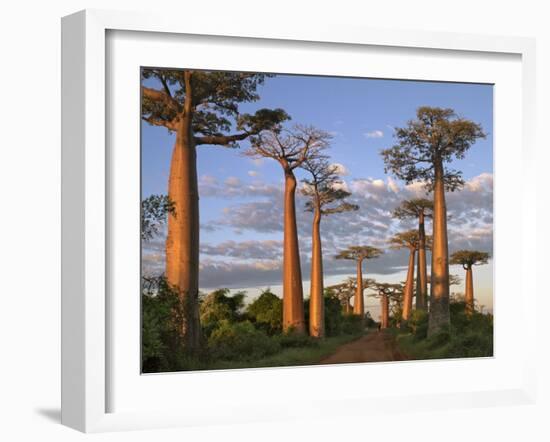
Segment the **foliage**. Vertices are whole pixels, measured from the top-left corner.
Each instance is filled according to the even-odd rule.
[[[335,164],[330,164],[325,157],[315,159],[307,159],[301,167],[310,173],[311,178],[301,180],[304,184],[300,192],[309,199],[306,203],[306,211],[317,212],[326,215],[358,210],[359,206],[343,201],[347,198],[351,196],[351,193],[343,189],[343,182],[340,178],[339,173],[339,166]]]
[[[319,159],[322,151],[328,148],[332,137],[329,133],[311,126],[295,125],[291,128],[284,128],[278,125],[275,129],[265,130],[250,137],[250,148],[244,152],[245,155],[254,158],[271,158],[279,162],[282,167],[285,171],[290,172],[297,168],[302,166],[305,162]]]
[[[402,201],[401,203],[394,211],[392,215],[396,218],[399,219],[417,218],[422,214],[428,218],[432,217],[433,209],[433,201],[428,199],[422,198],[413,199]]]
[[[240,292],[236,293],[232,296],[228,296],[230,291],[229,289],[218,289],[209,294],[202,299],[200,303],[200,322],[203,328],[204,333],[208,338],[213,330],[217,328],[221,322],[225,320],[231,323],[239,320],[241,316],[241,311],[244,306],[244,302],[245,292]]]
[[[329,291],[325,291],[324,299],[325,315],[325,333],[327,337],[336,336],[342,333],[342,326],[343,322],[342,307],[341,302],[338,296],[334,295]]]
[[[249,321],[233,322],[223,319],[212,332],[208,340],[208,349],[211,358],[215,360],[232,360],[249,361],[261,358],[279,351],[280,345],[277,340],[269,337],[262,331],[258,329]]]
[[[166,195],[152,195],[141,201],[141,237],[143,241],[149,241],[158,234],[162,225],[166,223],[167,214],[171,214],[175,216],[175,209],[173,204]]]
[[[164,277],[144,278],[142,282],[142,331],[141,335],[142,343],[142,371],[147,372],[169,371],[174,364],[178,354],[182,349],[179,339],[179,334],[177,329],[179,322],[177,313],[183,308],[182,302],[175,291],[170,289]]]
[[[410,120],[404,128],[397,128],[395,134],[398,142],[392,147],[382,151],[386,172],[390,171],[398,178],[409,184],[415,181],[425,181],[428,191],[433,188],[435,177],[435,165],[452,162],[453,158],[463,159],[466,153],[478,138],[482,138],[486,136],[480,125],[469,120],[458,117],[452,109],[422,106],[417,109],[416,120]],[[443,177],[446,190],[453,191],[461,188],[464,184],[461,171],[446,169]]]
[[[273,294],[269,289],[266,289],[251,303],[247,306],[246,313],[247,317],[255,324],[255,326],[265,331],[267,334],[271,335],[282,332],[282,299]]]
[[[259,99],[258,89],[270,75],[253,73],[210,71],[200,71],[142,68],[142,78],[156,84],[159,88],[142,87],[142,118],[152,125],[163,126],[172,131],[176,129],[186,110],[192,113],[192,132],[203,136],[195,136],[195,144],[214,144],[235,147],[237,142],[261,131],[275,127],[290,117],[281,109],[260,109],[254,114],[240,114],[239,103],[253,102]],[[225,135],[234,125],[240,132],[233,135]]]
[[[450,260],[450,264],[455,265],[462,265],[465,270],[466,270],[474,265],[480,265],[487,264],[489,257],[489,253],[485,252],[478,251],[472,250],[458,250],[451,255]]]
[[[354,335],[363,333],[365,328],[364,318],[362,318],[358,315],[350,314],[348,315],[344,315],[342,319],[342,324],[341,328],[343,334]]]
[[[398,336],[399,347],[412,358],[417,359],[462,358],[473,357],[487,357],[493,355],[493,316],[489,314],[482,314],[474,311],[471,316],[466,314],[465,303],[461,301],[452,300],[450,304],[451,324],[449,328],[427,338],[428,318],[426,312],[414,311],[409,325],[412,330]]]
[[[343,250],[336,255],[335,258],[336,259],[356,260],[371,259],[379,257],[383,252],[381,249],[375,247],[369,246],[352,246],[347,249]]]

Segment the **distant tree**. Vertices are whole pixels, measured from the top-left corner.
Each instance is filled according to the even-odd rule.
[[[352,314],[351,304],[350,299],[354,296],[355,290],[355,286],[351,279],[353,278],[349,278],[346,281],[338,284],[327,287],[327,289],[334,293],[334,294],[340,301],[342,308],[343,312],[347,315]]]
[[[472,250],[458,250],[451,255],[450,260],[450,264],[455,265],[461,265],[466,272],[465,291],[465,298],[466,312],[470,315],[474,312],[474,298],[473,275],[472,266],[488,264],[489,254],[490,253]]]
[[[417,230],[409,230],[409,231],[398,233],[389,239],[390,247],[394,249],[400,249],[405,248],[409,250],[409,258],[407,276],[403,292],[404,292],[402,318],[405,323],[409,320],[411,314],[412,308],[414,277],[415,255],[419,245],[419,235]]]
[[[328,147],[331,137],[328,133],[310,126],[295,125],[292,129],[268,130],[250,138],[251,146],[244,154],[254,158],[271,158],[277,161],[283,169],[285,180],[284,205],[283,298],[283,328],[285,332],[291,330],[300,334],[305,333],[305,327],[302,280],[297,227],[296,221],[295,194],[297,184],[294,170],[307,162],[318,159],[322,151]]]
[[[480,125],[469,120],[458,117],[452,109],[423,106],[417,109],[416,119],[409,121],[405,127],[396,129],[397,144],[390,148],[382,151],[386,169],[407,183],[418,181],[426,182],[428,190],[433,191],[434,204],[433,213],[433,243],[431,273],[429,325],[428,334],[430,335],[448,327],[450,323],[449,298],[449,268],[446,203],[445,198],[445,191],[453,191],[462,187],[464,183],[460,171],[445,168],[443,164],[451,162],[455,158],[462,159],[477,139],[486,137]]]
[[[344,250],[343,250],[334,257],[337,259],[355,260],[357,269],[355,297],[353,309],[353,314],[364,318],[363,278],[363,261],[371,259],[378,258],[383,252],[381,249],[370,246],[352,246]]]
[[[407,219],[411,218],[418,219],[418,259],[416,283],[416,309],[421,310],[427,310],[428,300],[428,288],[427,270],[426,249],[425,218],[432,218],[433,206],[433,201],[425,198],[415,198],[417,199],[405,200],[393,211],[393,216],[399,219]]]
[[[185,348],[192,350],[198,348],[201,342],[198,306],[199,242],[199,213],[196,146],[211,145],[235,147],[238,142],[264,130],[276,127],[290,117],[281,109],[261,109],[252,115],[239,113],[239,103],[259,100],[257,89],[268,75],[251,73],[142,68],[141,73],[142,79],[153,83],[151,87],[143,85],[141,89],[141,112],[143,121],[151,125],[163,127],[176,135],[171,161],[168,188],[168,199],[173,202],[175,212],[168,217],[168,231],[166,243],[166,277],[169,284],[176,288],[181,298],[185,298],[186,311],[180,328]],[[234,133],[230,133],[233,126],[238,130]]]
[[[304,184],[300,192],[308,198],[305,210],[313,212],[312,233],[312,248],[309,317],[309,334],[314,337],[324,337],[325,333],[324,317],[323,282],[323,263],[320,227],[322,216],[358,210],[358,206],[344,201],[352,194],[343,189],[338,166],[330,164],[326,158],[307,159],[301,167],[310,173],[310,177],[302,180]]]
[[[399,305],[401,304],[401,300],[402,286],[399,284],[394,284],[378,282],[374,282],[371,287],[375,290],[375,294],[371,295],[380,299],[381,305],[381,329],[389,328],[390,314],[390,300]]]
[[[214,291],[205,296],[200,303],[200,321],[207,337],[211,334],[214,329],[219,325],[222,320],[226,320],[230,322],[236,322],[241,318],[244,305],[245,292],[240,292],[230,295],[230,290],[225,288]]]
[[[259,297],[249,304],[246,310],[247,315],[256,325],[265,330],[268,334],[273,335],[282,331],[282,300],[270,291],[270,289],[266,289],[261,293]]]

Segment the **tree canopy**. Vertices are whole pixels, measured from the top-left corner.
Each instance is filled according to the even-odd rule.
[[[465,270],[475,265],[480,265],[487,264],[489,257],[489,253],[480,251],[470,250],[458,250],[451,255],[450,260],[450,264],[455,265],[462,265]]]
[[[243,154],[253,158],[271,158],[279,162],[285,171],[291,171],[301,166],[307,161],[314,161],[322,157],[322,151],[329,147],[332,136],[327,132],[311,126],[299,125],[297,124],[290,128],[279,127],[269,130],[264,130],[250,138],[251,147]]]
[[[263,130],[273,128],[290,118],[283,109],[261,109],[252,114],[239,114],[239,103],[256,101],[260,98],[256,90],[271,75],[252,73],[210,71],[172,70],[143,68],[141,74],[143,79],[154,79],[159,85],[159,89],[142,86],[142,119],[152,125],[165,127],[174,132],[183,118],[192,115],[191,126],[195,135],[195,145],[210,144],[235,147],[237,142]],[[232,130],[237,130],[232,134],[227,134]]]
[[[393,212],[393,216],[398,219],[418,218],[422,214],[426,217],[431,217],[433,210],[433,201],[425,198],[415,198],[417,199],[404,200]]]
[[[338,165],[330,164],[324,156],[317,159],[309,159],[305,161],[301,167],[310,173],[311,177],[302,180],[304,185],[301,189],[301,193],[309,198],[306,204],[306,211],[314,212],[316,205],[322,214],[326,215],[358,210],[360,206],[343,201],[352,195],[343,188],[343,182],[340,178]]]
[[[383,254],[383,250],[375,247],[369,246],[352,246],[348,248],[339,252],[335,257],[335,259],[342,259],[358,261],[360,260],[376,258]]]
[[[422,106],[417,109],[416,119],[408,121],[405,127],[396,129],[395,134],[397,142],[394,146],[381,152],[385,163],[385,172],[390,171],[398,178],[410,183],[417,181],[425,181],[428,190],[432,190],[435,176],[434,163],[450,163],[454,158],[463,159],[465,154],[478,138],[485,138],[485,134],[480,125],[469,120],[458,117],[453,109]],[[461,171],[450,169],[445,169],[444,180],[446,190],[453,191],[462,187],[464,183]]]

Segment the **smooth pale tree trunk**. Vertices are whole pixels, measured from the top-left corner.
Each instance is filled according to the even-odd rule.
[[[414,279],[414,271],[416,250],[412,247],[410,250],[407,276],[404,289],[402,319],[405,324],[410,318],[411,313],[412,309],[413,291]]]
[[[309,335],[320,338],[325,336],[325,321],[323,291],[323,274],[322,249],[320,231],[321,212],[319,205],[319,201],[317,201],[314,213],[314,218],[312,228],[312,257],[311,278],[309,314]]]
[[[195,349],[199,347],[201,338],[198,305],[199,240],[199,203],[196,164],[196,149],[192,132],[190,118],[182,118],[181,125],[177,130],[176,139],[171,161],[168,194],[170,200],[174,206],[174,213],[169,214],[167,227],[168,231],[166,243],[166,276],[168,284],[176,290],[181,299],[183,308],[180,327],[184,346],[188,349]]]
[[[428,331],[428,336],[448,328],[450,322],[449,297],[449,265],[448,252],[447,219],[444,184],[443,167],[441,159],[434,160],[434,198],[433,221],[433,239],[431,273],[429,324]]]
[[[427,272],[426,249],[425,224],[425,217],[423,212],[420,212],[419,217],[419,244],[418,255],[417,274],[416,297],[416,310],[427,310]]]
[[[345,307],[345,314],[349,315],[350,313],[351,315],[352,308],[351,310],[350,297],[346,298]]]
[[[296,179],[292,170],[288,169],[285,172],[284,218],[284,237],[283,270],[283,331],[293,331],[300,334],[305,333],[305,328],[302,279],[300,261],[298,238],[296,219],[295,203]]]
[[[471,266],[467,266],[466,270],[465,293],[466,314],[470,315],[474,312],[474,301],[473,278],[473,270]]]
[[[362,261],[360,258],[357,262],[357,271],[356,290],[354,304],[353,313],[363,318],[364,314],[363,284],[362,273]]]
[[[381,325],[381,329],[385,329],[388,328],[389,324],[389,300],[387,295],[383,293],[381,296]]]

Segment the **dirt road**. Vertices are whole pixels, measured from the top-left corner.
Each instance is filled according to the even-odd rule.
[[[396,347],[392,336],[386,333],[374,331],[367,335],[342,346],[333,354],[320,361],[320,364],[351,363],[356,362],[373,362],[394,361],[407,360],[406,356],[400,352]]]

